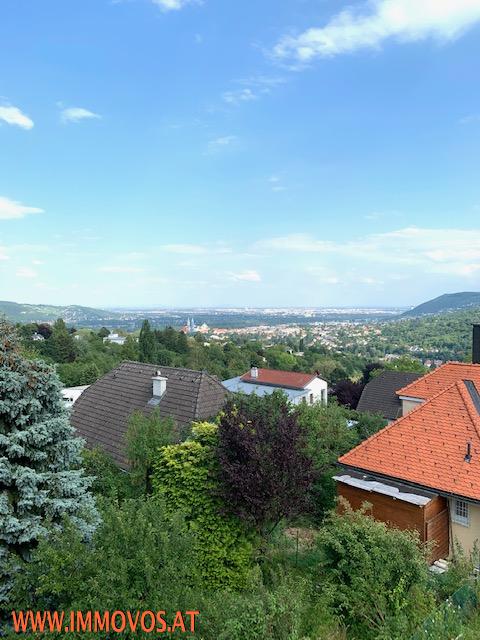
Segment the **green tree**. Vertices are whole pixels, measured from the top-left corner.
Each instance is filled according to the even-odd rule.
[[[296,410],[299,423],[307,434],[307,442],[306,451],[312,462],[315,473],[315,479],[310,492],[310,507],[316,520],[321,520],[327,511],[334,507],[336,495],[336,484],[332,477],[335,472],[338,458],[356,445],[359,439],[356,430],[349,427],[349,412],[338,404],[332,399],[327,406],[317,402],[315,405],[300,404]]]
[[[197,423],[192,428],[192,438],[180,444],[167,446],[161,449],[155,465],[153,480],[155,495],[164,499],[169,514],[181,510],[185,515],[187,525],[195,538],[195,554],[192,561],[198,568],[207,588],[234,587],[244,587],[247,583],[252,565],[253,549],[252,538],[239,519],[226,513],[226,506],[219,496],[219,469],[217,457],[218,429],[216,425],[205,423]]]
[[[46,341],[45,348],[45,352],[54,362],[61,363],[74,362],[77,352],[75,342],[62,319],[58,319],[53,326],[51,337]]]
[[[156,350],[155,337],[148,320],[144,320],[141,329],[139,339],[139,358],[141,362],[151,363],[155,363]]]
[[[104,338],[109,336],[110,334],[109,328],[103,327],[98,331],[98,336],[103,339]]]
[[[41,537],[46,534],[48,522],[60,527],[64,515],[69,515],[84,535],[90,535],[94,530],[97,520],[94,500],[88,489],[90,481],[79,467],[83,442],[74,436],[60,392],[60,384],[53,370],[40,361],[28,361],[20,354],[17,337],[8,324],[0,322],[0,523],[0,576],[10,555],[26,559]]]
[[[160,448],[173,443],[176,438],[175,421],[170,417],[162,418],[157,408],[150,415],[146,415],[139,411],[134,412],[130,418],[127,433],[127,457],[130,464],[130,472],[132,483],[139,490],[142,495],[150,495],[152,491],[151,476],[153,472],[154,461],[158,458]]]
[[[321,560],[318,569],[318,575],[323,581],[323,587],[328,596],[332,609],[337,612],[352,631],[352,637],[364,640],[402,640],[409,637],[419,623],[427,614],[433,603],[432,595],[428,588],[429,579],[426,549],[420,547],[418,533],[391,528],[360,511],[352,511],[345,502],[343,516],[333,511],[329,519],[320,531],[317,542]]]

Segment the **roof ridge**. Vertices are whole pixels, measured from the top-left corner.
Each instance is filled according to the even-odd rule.
[[[341,462],[343,458],[349,455],[355,451],[361,448],[369,442],[375,439],[388,430],[390,430],[395,427],[414,414],[424,409],[434,400],[456,386],[459,381],[457,380],[424,402],[419,404],[419,406],[413,409],[408,413],[395,420],[391,423],[362,442],[339,458],[338,461]]]
[[[402,392],[406,390],[410,387],[419,383],[428,378],[441,369],[445,367],[449,364],[453,364],[453,362],[446,362],[439,367],[428,372],[423,375],[416,380],[396,391],[397,396],[406,395]]]
[[[123,360],[116,368],[117,368],[124,364],[132,364],[146,366],[156,367],[161,370],[162,369],[169,369],[189,372],[193,373],[201,374],[205,371],[192,369],[185,367],[176,367],[151,363],[147,363],[138,361],[130,360]]]
[[[417,385],[423,381],[449,365],[453,365],[458,366],[458,365],[467,366],[480,366],[473,363],[468,363],[456,361],[447,361],[441,365],[437,368],[427,372],[416,380],[396,391],[397,396],[403,395],[407,395],[403,393],[403,392],[413,385]],[[417,397],[416,395],[411,397]]]

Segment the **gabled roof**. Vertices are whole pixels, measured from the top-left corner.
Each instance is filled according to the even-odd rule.
[[[396,392],[403,387],[413,382],[419,378],[421,374],[396,371],[384,370],[377,376],[370,381],[364,388],[357,407],[357,411],[379,414],[388,420],[396,420],[401,414],[401,402]]]
[[[456,362],[448,362],[423,376],[414,382],[405,386],[397,391],[398,396],[407,396],[427,400],[445,389],[457,380],[473,380],[479,389],[480,387],[480,365]]]
[[[251,371],[249,371],[240,377],[243,382],[252,383],[259,385],[264,385],[275,386],[294,389],[303,389],[313,380],[318,376],[315,374],[301,373],[295,372],[274,370],[270,369],[258,368],[258,377],[251,377]]]
[[[340,458],[339,463],[346,466],[397,479],[420,486],[480,501],[480,414],[476,405],[478,392],[468,381],[458,380],[447,388],[408,414],[383,429]],[[467,443],[471,443],[471,459],[469,463],[466,459]]]
[[[126,361],[86,389],[74,405],[71,417],[72,424],[90,447],[99,446],[112,456],[123,469],[128,467],[125,455],[125,437],[130,416],[135,411],[141,411],[147,415],[158,407],[161,417],[172,416],[180,428],[189,425],[192,421],[206,419],[214,416],[222,409],[227,393],[220,381],[205,372]],[[162,398],[152,401],[152,378],[159,370],[167,380],[166,390]]]

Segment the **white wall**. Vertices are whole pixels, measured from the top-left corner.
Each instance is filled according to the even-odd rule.
[[[323,402],[327,405],[328,395],[328,385],[326,381],[322,379],[317,377],[308,384],[306,388],[307,392],[307,397],[306,399],[307,403]],[[310,397],[313,396],[313,399]]]

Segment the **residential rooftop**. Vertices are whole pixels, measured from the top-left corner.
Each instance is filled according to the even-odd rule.
[[[480,501],[480,422],[478,385],[469,380],[458,379],[428,401],[374,435],[340,458],[339,463],[343,466],[410,483],[417,486]],[[471,371],[466,364],[460,371],[468,375]]]

